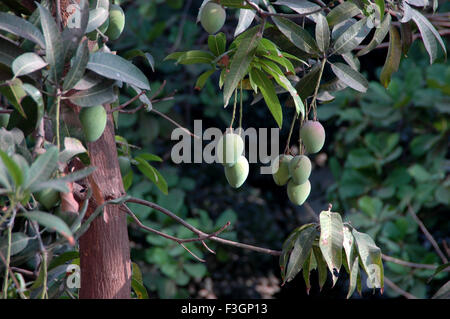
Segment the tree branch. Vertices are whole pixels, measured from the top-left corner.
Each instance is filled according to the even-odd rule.
[[[384,278],[384,282],[392,289],[403,296],[408,299],[418,299],[417,297],[407,292],[398,286],[385,276]]]

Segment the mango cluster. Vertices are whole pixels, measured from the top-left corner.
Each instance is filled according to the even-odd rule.
[[[220,139],[216,148],[216,155],[218,162],[224,166],[225,175],[228,182],[233,188],[239,188],[244,183],[248,176],[249,170],[249,164],[247,159],[242,155],[244,150],[244,142],[240,135],[232,133],[225,133]]]
[[[287,185],[287,192],[289,200],[296,205],[301,205],[305,202],[309,195],[311,190],[311,185],[309,179],[312,167],[310,159],[305,155],[299,155],[294,157],[290,155],[282,154],[275,159],[272,165],[272,175],[275,183],[280,186]],[[323,127],[318,121],[306,121],[300,131],[300,136],[307,154],[313,154],[319,152],[323,147],[325,139],[325,132]]]

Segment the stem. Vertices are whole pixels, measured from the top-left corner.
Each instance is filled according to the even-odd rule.
[[[242,95],[243,91],[242,86],[242,82],[241,80],[240,89],[240,110],[239,127],[239,134],[241,134],[242,130],[243,111],[243,99]]]
[[[237,88],[235,89],[234,98],[234,103],[232,117],[230,125],[230,128],[231,130],[234,122],[236,110],[237,100]]]
[[[323,73],[324,67],[327,60],[327,59],[328,58],[324,57],[321,64],[321,67],[317,83],[315,89],[313,99],[311,103],[311,107],[313,108],[314,117],[314,121],[318,120],[317,119],[316,109],[317,109],[316,101],[318,92],[320,85],[321,80]],[[309,114],[309,111],[308,112]]]
[[[295,125],[296,120],[298,117],[298,115],[294,114],[291,124],[289,134],[287,140],[285,149],[284,153],[287,154],[289,150],[290,140],[292,135],[293,129]]]
[[[56,135],[58,151],[60,150],[60,102],[61,98],[59,94],[58,94],[56,98]]]
[[[4,277],[3,292],[3,299],[7,299],[8,282],[9,268],[11,253],[11,248],[12,228],[12,223],[8,226],[7,239],[7,243],[8,243],[6,256],[5,271]]]

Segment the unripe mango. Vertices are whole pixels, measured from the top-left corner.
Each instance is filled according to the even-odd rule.
[[[237,134],[231,133],[227,133],[222,136],[219,141],[216,147],[216,154],[218,162],[222,164],[227,167],[233,166],[238,160],[242,154],[244,150],[244,142],[242,138]]]
[[[118,156],[118,160],[122,177],[126,176],[131,170],[131,167],[130,160],[128,157],[124,156]]]
[[[225,175],[228,182],[233,188],[239,188],[245,181],[248,176],[249,170],[249,164],[247,160],[244,156],[240,156],[238,160],[234,166],[229,167],[225,167]]]
[[[201,13],[200,20],[201,24],[206,31],[210,34],[214,34],[220,30],[223,26],[226,18],[226,12],[224,8],[220,5],[214,2],[208,2],[203,8]]]
[[[325,140],[325,131],[322,125],[317,121],[306,121],[303,125],[300,131],[300,136],[306,149],[306,152],[311,154],[319,152],[322,148],[324,144]]]
[[[82,108],[79,114],[79,118],[87,141],[90,142],[94,142],[102,135],[106,125],[107,119],[107,114],[105,108],[101,105],[98,106]]]
[[[0,115],[0,127],[7,127],[9,121],[10,115],[11,114],[3,113],[1,114]]]
[[[116,40],[121,34],[124,28],[125,24],[125,15],[122,9],[119,5],[113,4],[110,6],[109,15],[109,24],[108,28],[105,33],[106,36],[108,36],[109,40]]]
[[[287,192],[289,200],[293,203],[297,205],[302,205],[306,200],[310,193],[311,187],[309,180],[302,184],[298,185],[293,182],[293,180],[290,180],[287,187]]]
[[[290,161],[289,166],[289,172],[292,178],[292,180],[295,184],[299,185],[304,183],[308,180],[311,173],[311,163],[310,159],[306,156],[304,155],[298,155],[300,156],[296,156]]]
[[[275,183],[280,186],[285,185],[288,181],[290,177],[289,168],[289,164],[293,157],[290,155],[281,154],[274,161],[272,165],[272,175]]]
[[[35,199],[41,204],[48,210],[49,210],[55,206],[59,200],[60,199],[59,192],[53,189],[49,188],[38,192],[34,194]]]

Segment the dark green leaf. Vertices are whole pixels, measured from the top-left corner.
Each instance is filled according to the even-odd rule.
[[[111,103],[117,100],[117,96],[114,90],[114,81],[104,81],[99,84],[87,90],[77,92],[69,97],[70,101],[75,104],[83,107],[87,107],[99,105],[106,103]]]
[[[65,75],[63,86],[63,90],[66,91],[73,88],[83,76],[85,72],[86,67],[89,60],[89,50],[87,46],[87,41],[84,41],[78,48],[69,72]]]
[[[363,93],[367,91],[368,85],[368,81],[364,77],[364,76],[347,65],[342,63],[335,63],[331,65],[332,70],[341,81],[352,88]]]
[[[40,182],[47,181],[55,171],[57,168],[58,155],[58,151],[57,147],[50,147],[45,153],[40,155],[34,162],[31,166],[27,181],[26,180],[25,188],[31,188]]]
[[[380,81],[383,86],[387,88],[390,82],[391,76],[393,73],[397,71],[399,66],[402,53],[402,46],[399,34],[395,26],[392,26],[389,31],[390,36],[388,53],[386,59],[385,63],[381,71],[380,77]]]
[[[11,33],[29,40],[33,42],[38,44],[41,48],[45,48],[45,44],[44,37],[40,31],[31,23],[25,20],[14,15],[3,12],[0,12],[0,29]]]
[[[273,20],[278,28],[295,46],[304,51],[311,54],[318,54],[319,50],[315,41],[309,33],[304,29],[295,23],[285,18],[277,17],[272,17]]]
[[[343,21],[353,17],[356,15],[361,13],[361,11],[356,4],[350,1],[345,1],[333,9],[328,13],[327,18],[328,23],[331,27]]]
[[[2,160],[3,164],[7,170],[13,181],[16,187],[16,188],[22,185],[23,181],[24,178],[21,170],[18,164],[13,161],[8,155],[8,154],[1,150],[0,151],[0,159]]]
[[[26,218],[30,220],[35,221],[41,225],[56,231],[66,238],[71,245],[76,244],[71,231],[65,222],[60,218],[54,215],[47,213],[39,211],[31,211],[33,212],[22,213]]]
[[[315,34],[317,45],[320,51],[324,53],[328,50],[330,41],[330,30],[328,25],[327,20],[324,15],[321,14],[317,14],[315,33]]]
[[[383,41],[387,34],[388,33],[391,22],[391,18],[390,14],[389,14],[384,17],[384,18],[380,25],[376,29],[374,35],[372,39],[367,46],[366,46],[355,55],[359,57],[366,54],[373,50],[376,47]]]
[[[221,32],[215,35],[209,35],[208,40],[208,45],[209,49],[215,56],[219,56],[225,52],[226,46],[226,37],[224,33]]]
[[[206,82],[210,77],[216,70],[214,69],[210,69],[201,74],[198,78],[195,85],[195,89],[197,90],[201,90],[204,86],[206,83]]]
[[[349,27],[338,37],[334,43],[333,48],[335,53],[341,54],[349,52],[356,48],[364,39],[370,31],[370,29],[367,23],[367,18],[363,18]]]

